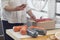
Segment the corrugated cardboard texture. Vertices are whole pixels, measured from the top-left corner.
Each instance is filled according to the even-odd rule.
[[[46,29],[55,29],[55,20],[51,20],[47,21],[44,21],[36,23],[37,22],[31,21],[33,23],[31,24],[39,27],[44,27]]]

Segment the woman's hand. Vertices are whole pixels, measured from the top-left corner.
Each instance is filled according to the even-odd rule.
[[[14,9],[17,11],[21,11],[25,9],[26,8],[26,4],[22,4],[21,6],[18,6]]]
[[[29,10],[27,13],[30,17],[32,20],[36,21],[36,17],[35,16],[32,12],[32,10]]]

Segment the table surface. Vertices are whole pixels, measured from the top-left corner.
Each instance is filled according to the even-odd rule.
[[[13,29],[7,29],[6,32],[9,36],[16,40],[19,40],[23,38],[30,38],[30,36],[26,35],[21,35],[20,32],[14,32]],[[56,29],[52,30],[49,30],[47,31],[47,35],[54,34],[57,32],[60,32],[60,29]],[[40,34],[39,36],[41,36]]]

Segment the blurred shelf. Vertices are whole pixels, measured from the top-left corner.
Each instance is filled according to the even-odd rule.
[[[60,0],[56,0],[56,2],[60,2]]]
[[[57,23],[55,26],[56,28],[60,28],[60,24]]]

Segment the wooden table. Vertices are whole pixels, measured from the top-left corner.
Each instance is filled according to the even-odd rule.
[[[22,35],[18,32],[14,32],[12,29],[8,29],[7,28],[6,33],[15,40],[46,40],[48,36],[42,36],[40,35],[36,38],[31,38],[30,36],[26,35]],[[47,35],[51,34],[55,34],[56,32],[60,32],[60,29],[53,29],[55,30],[51,30],[47,31]]]

